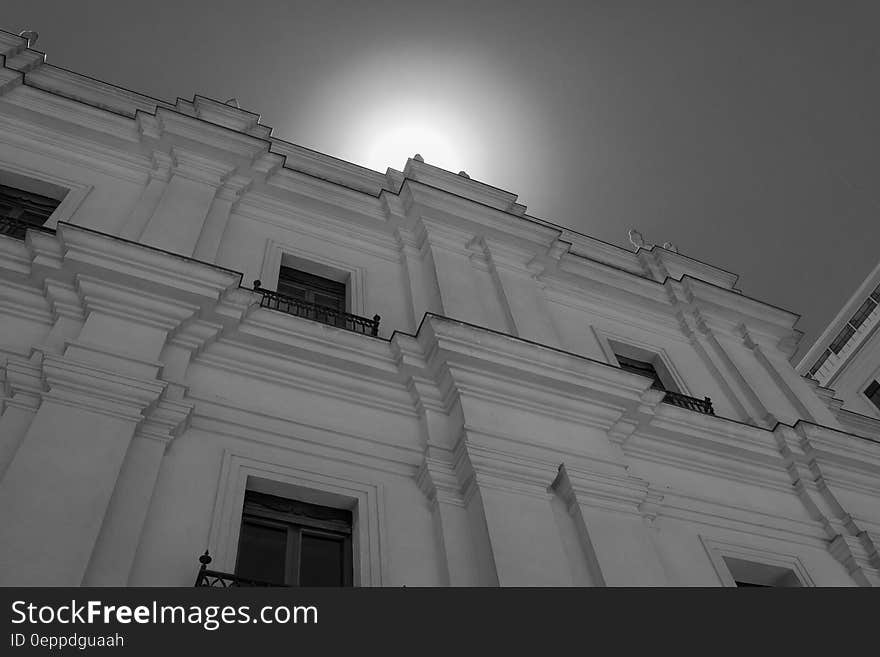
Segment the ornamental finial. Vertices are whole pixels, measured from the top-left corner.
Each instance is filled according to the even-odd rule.
[[[633,228],[628,231],[628,237],[630,242],[637,250],[644,247],[645,243],[643,235],[637,230]]]
[[[26,39],[28,48],[32,47],[36,42],[39,36],[37,32],[33,30],[29,30],[25,29],[27,30],[22,30],[19,34],[19,36]]]

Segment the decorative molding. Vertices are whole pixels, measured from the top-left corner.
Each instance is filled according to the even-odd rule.
[[[48,391],[43,393],[43,401],[50,401],[132,422],[139,423],[143,420],[143,412],[157,401],[167,384],[160,381],[126,376],[54,354],[43,355],[42,370]]]
[[[269,454],[256,452],[246,454],[228,449],[224,451],[211,525],[206,547],[212,551],[218,571],[234,572],[245,490],[257,479],[288,487],[304,501],[352,508],[354,512],[353,540],[355,556],[354,563],[354,579],[357,586],[388,586],[385,543],[388,539],[385,526],[385,494],[383,485],[346,474],[333,473],[333,466],[319,473],[305,468],[302,463],[281,455],[268,461]]]
[[[331,268],[348,274],[347,294],[349,294],[350,313],[362,316],[366,316],[368,312],[366,305],[366,272],[364,268],[351,265],[350,261],[327,257],[323,254],[303,249],[290,243],[278,241],[272,238],[267,238],[261,270],[261,280],[264,286],[274,281],[276,290],[280,273],[280,269],[284,255],[290,255],[305,261]]]
[[[724,561],[724,557],[730,557],[769,565],[782,567],[791,570],[802,585],[811,587],[816,586],[808,571],[799,557],[752,546],[741,545],[701,535],[700,540],[723,586],[730,587],[737,586],[732,576]]]

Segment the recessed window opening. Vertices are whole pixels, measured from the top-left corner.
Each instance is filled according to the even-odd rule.
[[[867,388],[864,392],[865,396],[870,400],[879,411],[880,409],[880,382],[874,380]]]
[[[737,587],[799,587],[804,586],[792,569],[785,567],[760,563],[732,557],[723,557],[724,564],[728,569]]]
[[[59,186],[5,171],[0,171],[0,234],[8,235],[23,240],[28,227],[41,227],[45,225],[69,191]]]
[[[288,586],[326,586],[335,587],[352,586],[353,576],[352,547],[352,514],[350,510],[330,507],[249,490],[245,496],[235,574],[242,579]]]
[[[680,389],[668,368],[659,355],[635,346],[609,340],[614,355],[621,369],[652,379],[652,388],[665,391],[680,393]]]

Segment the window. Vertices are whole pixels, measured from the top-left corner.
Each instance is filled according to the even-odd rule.
[[[880,382],[874,380],[868,387],[864,392],[865,396],[880,410]]]
[[[281,265],[277,290],[279,293],[307,303],[329,308],[342,313],[346,311],[346,287],[343,283]]]
[[[0,233],[24,240],[25,233],[28,227],[40,227],[46,222],[60,203],[60,200],[0,184]]]
[[[848,323],[829,346],[830,350],[838,355],[845,345],[856,331]]]
[[[299,586],[352,586],[352,514],[349,510],[326,507],[247,490],[244,505],[236,568],[237,577],[282,585]]]
[[[653,379],[652,388],[660,390],[666,390],[655,368],[652,363],[630,358],[620,355],[615,355],[622,369],[634,373]]]
[[[828,358],[831,354],[830,350],[826,349],[809,371],[808,376],[813,377],[824,364]]]
[[[711,563],[715,570],[722,585],[728,587],[810,587],[815,585],[809,573],[798,556],[776,552],[755,546],[736,544],[724,540],[700,536]]]
[[[870,298],[864,302],[849,321],[850,325],[855,328],[858,328],[873,311],[877,304]]]
[[[784,566],[772,565],[726,556],[722,559],[737,587],[799,587],[803,585],[793,570]]]
[[[614,356],[621,369],[652,379],[652,388],[669,392],[680,393],[681,391],[670,371],[659,354],[653,353],[645,349],[612,340],[608,342]]]

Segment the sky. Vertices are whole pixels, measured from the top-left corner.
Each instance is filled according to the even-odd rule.
[[[880,259],[880,42],[876,37],[880,6],[876,1],[626,1],[534,2],[375,0],[366,1],[168,0],[4,0],[0,28],[10,31],[36,29],[47,62],[168,101],[198,94],[222,100],[235,97],[243,108],[257,112],[276,137],[378,170],[403,168],[406,158],[419,151],[426,161],[518,194],[529,214],[627,248],[627,229],[636,227],[650,244],[672,241],[685,254],[739,274],[739,288],[748,295],[803,315],[796,327],[805,332],[797,357],[804,353]]]

